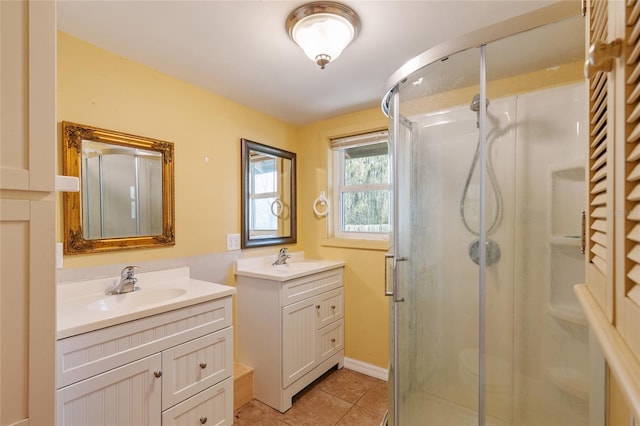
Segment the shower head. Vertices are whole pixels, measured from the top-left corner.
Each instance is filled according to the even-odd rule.
[[[470,107],[471,111],[478,112],[479,112],[480,108],[480,96],[481,95],[477,94],[473,97],[472,103],[471,101]],[[487,97],[486,101],[486,105],[488,108],[489,104],[489,100]]]

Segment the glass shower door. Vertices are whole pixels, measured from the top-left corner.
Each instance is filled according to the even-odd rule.
[[[468,108],[462,109],[447,103],[459,101],[440,97],[438,93],[455,91],[463,87],[471,94],[479,92],[480,49],[475,48],[450,56],[446,61],[432,64],[414,74],[394,97],[389,116],[392,121],[394,178],[394,219],[393,258],[388,260],[388,268],[394,271],[394,292],[391,316],[395,333],[392,358],[391,388],[395,388],[391,424],[404,425],[478,425],[479,353],[479,269],[466,254],[473,236],[461,226],[460,216],[462,193],[478,140],[477,114]],[[480,208],[479,178],[482,167],[478,164],[469,179],[464,211],[470,225],[477,228]],[[474,76],[469,69],[477,70]]]

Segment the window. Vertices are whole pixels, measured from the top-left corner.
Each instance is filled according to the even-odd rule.
[[[251,230],[256,232],[258,235],[273,236],[277,228],[277,216],[272,213],[273,205],[278,196],[277,182],[276,159],[271,156],[263,154],[254,154],[251,159],[250,166],[250,180],[252,187],[250,193],[251,210],[252,214],[250,218],[251,226]]]
[[[387,239],[390,228],[390,168],[388,150],[388,131],[381,131],[372,133],[331,140],[331,146],[333,151],[334,167],[334,200],[333,219],[334,227],[333,231],[334,237],[341,238],[366,239]]]

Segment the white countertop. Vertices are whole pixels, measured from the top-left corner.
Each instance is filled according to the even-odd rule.
[[[304,258],[304,252],[292,252],[286,264],[274,266],[273,263],[276,259],[278,255],[270,256],[239,259],[234,262],[234,271],[235,275],[245,276],[283,282],[315,273],[322,272],[346,265],[344,261],[312,259]]]
[[[63,282],[57,284],[57,331],[56,338],[60,339],[137,319],[235,294],[237,290],[233,287],[190,278],[188,267],[136,274],[138,291],[119,295],[107,295],[106,292],[113,288],[119,281],[120,277],[115,277],[85,281]]]

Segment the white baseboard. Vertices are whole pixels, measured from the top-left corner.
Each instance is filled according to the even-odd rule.
[[[388,370],[365,362],[345,357],[344,360],[344,367],[357,372],[376,378],[386,381],[388,381]]]

